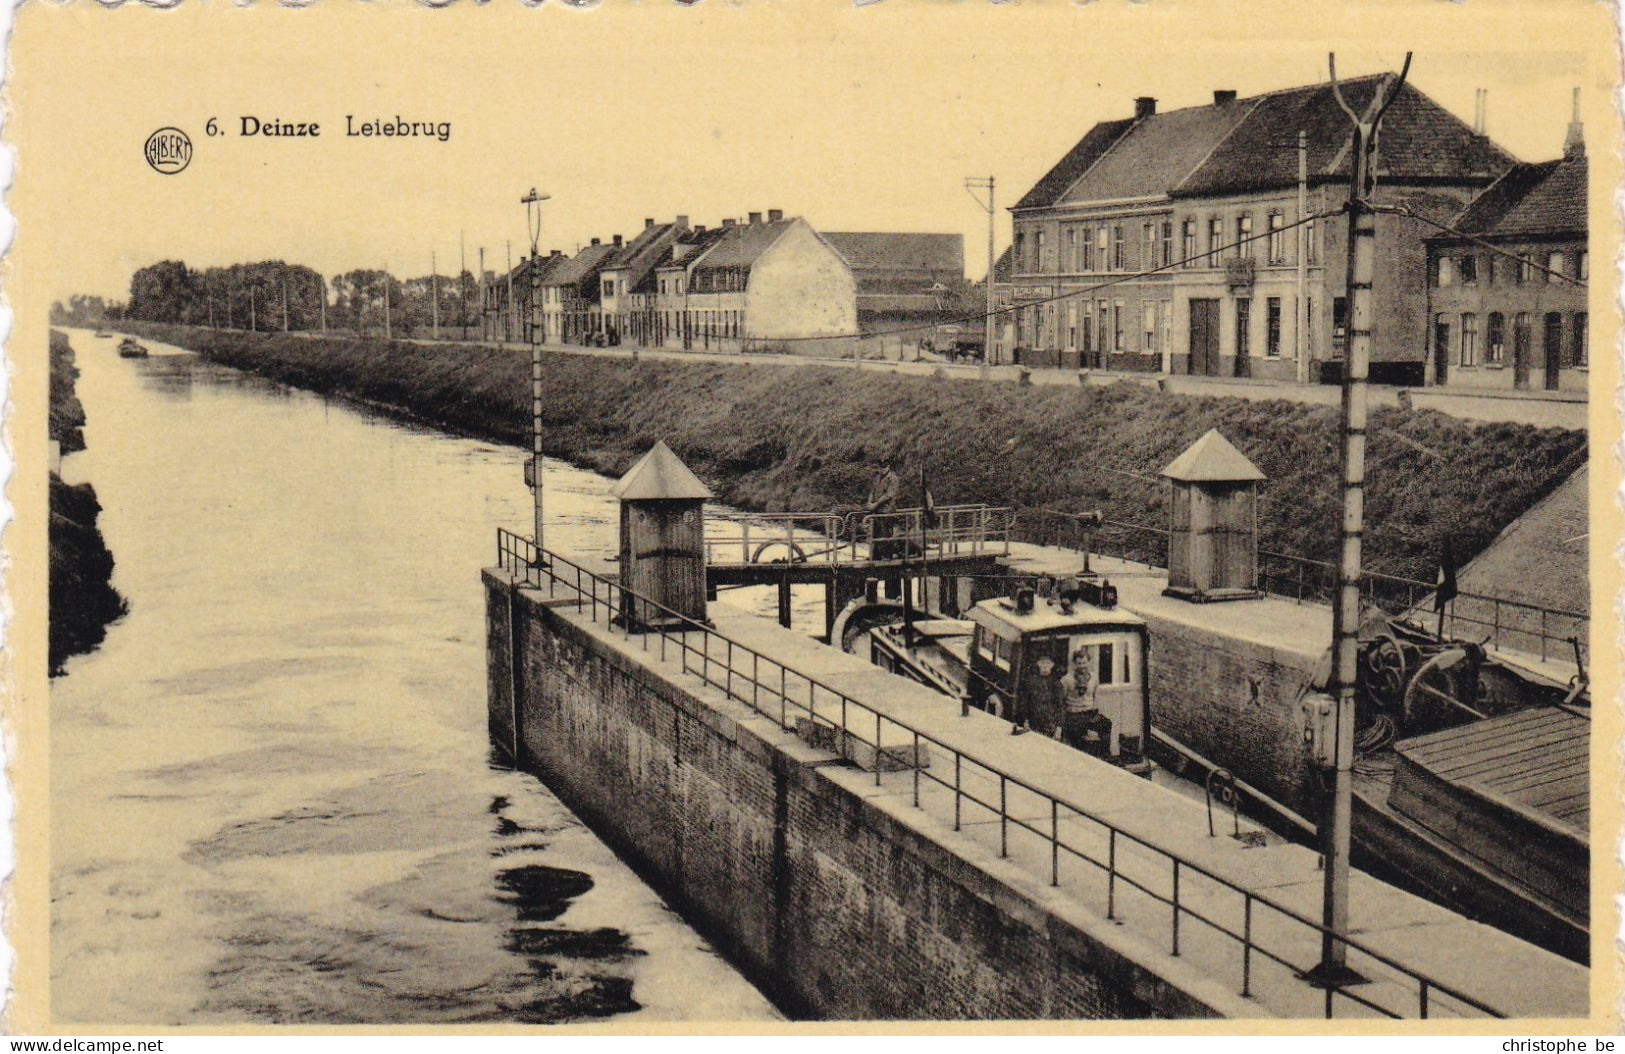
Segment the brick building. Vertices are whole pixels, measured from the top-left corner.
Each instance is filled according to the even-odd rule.
[[[1430,382],[1452,386],[1586,391],[1589,331],[1586,288],[1561,278],[1589,279],[1587,195],[1588,166],[1578,120],[1570,128],[1563,159],[1515,166],[1468,205],[1450,225],[1483,241],[1442,234],[1428,239],[1428,311],[1431,322]],[[1516,261],[1487,250],[1484,241],[1515,256]]]
[[[958,234],[875,232],[824,232],[823,236],[838,251],[851,269],[856,286],[856,310],[859,330],[866,333],[910,327],[930,322],[948,322],[961,314],[967,289],[964,273],[964,238]]]
[[[1346,197],[1352,129],[1327,83],[1240,99],[1231,91],[1215,91],[1212,104],[1159,113],[1154,98],[1137,99],[1134,117],[1097,123],[1013,208],[1012,273],[997,292],[1013,305],[1010,342],[1031,362],[1137,370],[1282,379],[1336,377],[1342,353],[1347,224],[1340,215],[1295,228],[1298,218],[1337,207]],[[1514,163],[1502,149],[1408,84],[1384,118],[1377,201],[1403,205],[1432,218],[1447,220]],[[1424,224],[1386,215],[1379,225],[1372,375],[1378,381],[1421,383],[1427,341]],[[1357,111],[1373,108],[1388,74],[1344,81],[1343,95]],[[1301,131],[1307,156],[1306,209],[1300,213],[1297,140]],[[1105,281],[1151,269],[1165,269],[1096,289]]]
[[[617,235],[607,244],[594,237],[588,246],[554,266],[544,278],[542,287],[545,340],[554,343],[586,343],[602,332],[602,291],[600,272],[604,264],[622,246],[622,237]]]
[[[688,231],[688,216],[677,216],[673,222],[657,224],[652,218],[646,218],[643,231],[615,252],[599,269],[601,308],[606,339],[611,343],[631,342],[646,345],[652,343],[652,337],[656,296],[656,269],[674,243]]]

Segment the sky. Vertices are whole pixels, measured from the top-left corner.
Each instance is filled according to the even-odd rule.
[[[482,246],[492,271],[529,247],[521,196],[533,185],[550,194],[539,248],[572,251],[593,237],[634,236],[648,217],[708,224],[778,207],[824,230],[944,231],[964,234],[969,276],[985,272],[986,215],[962,186],[968,175],[998,179],[997,246],[1009,243],[1009,206],[1097,121],[1131,115],[1135,96],[1154,95],[1163,110],[1209,102],[1214,88],[1257,93],[1326,79],[1325,13],[1314,5],[920,3],[856,9],[837,4],[716,4],[693,9],[644,2],[590,10],[466,8],[444,12],[384,4],[300,11],[198,4],[169,12],[83,5],[23,8],[14,41],[13,132],[19,144],[20,237],[50,239],[53,289],[124,298],[133,269],[174,257],[196,267],[275,257],[334,273],[384,265],[398,276],[454,272],[461,252],[472,270]],[[1350,76],[1399,67],[1406,46],[1416,49],[1412,83],[1469,122],[1476,88],[1488,88],[1488,133],[1525,161],[1559,155],[1575,86],[1600,99],[1611,73],[1581,59],[1589,20],[1552,18],[1537,35],[1495,26],[1479,5],[1366,4],[1373,17],[1339,37],[1339,74]],[[149,132],[167,124],[188,132],[196,150],[187,171],[166,177],[147,169],[140,150]],[[346,137],[346,117],[452,122],[450,141]],[[240,137],[242,116],[320,124],[319,138]],[[1255,26],[1227,13],[1259,12]],[[226,135],[203,135],[212,116]]]

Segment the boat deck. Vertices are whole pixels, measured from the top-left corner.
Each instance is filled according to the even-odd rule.
[[[1512,713],[1402,741],[1395,749],[1403,758],[1447,782],[1471,791],[1491,802],[1542,822],[1551,822],[1568,829],[1576,838],[1588,839],[1590,719],[1567,710],[1542,708]]]

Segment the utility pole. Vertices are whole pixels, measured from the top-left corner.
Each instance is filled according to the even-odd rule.
[[[1382,118],[1405,83],[1411,60],[1409,51],[1398,79],[1383,78],[1381,107],[1368,108],[1369,119],[1358,115],[1345,101],[1335,73],[1335,55],[1328,58],[1334,97],[1354,126],[1350,165],[1349,228],[1347,260],[1347,350],[1342,387],[1342,510],[1337,594],[1333,612],[1333,669],[1329,690],[1333,700],[1334,731],[1333,740],[1334,786],[1321,826],[1324,860],[1324,887],[1322,960],[1309,975],[1328,990],[1328,1003],[1333,987],[1363,980],[1347,966],[1347,945],[1336,937],[1348,933],[1352,784],[1359,647],[1360,593],[1367,410],[1367,380],[1373,316],[1372,289],[1375,266],[1376,208],[1370,199],[1375,189],[1375,145]]]
[[[544,470],[542,428],[542,364],[541,345],[539,236],[541,227],[541,204],[551,196],[539,193],[535,187],[520,201],[526,207],[528,228],[531,243],[530,276],[531,293],[530,312],[530,334],[532,377],[532,454],[527,481],[533,493],[534,532],[533,537],[537,566],[541,566],[544,537],[543,522]]]
[[[327,320],[326,307],[327,301],[325,285],[325,276],[318,275],[318,293],[320,308],[321,330],[324,335],[327,333]]]
[[[439,320],[438,309],[438,280],[436,256],[434,250],[431,250],[431,299],[432,327],[434,338],[438,339]]]
[[[513,333],[516,308],[513,295],[513,269],[511,251],[511,239],[506,239],[505,244],[506,266],[506,302],[507,308],[503,324],[503,342],[508,341]]]
[[[984,180],[972,178],[965,180],[966,189],[978,203],[982,204],[975,191],[982,189],[987,190],[987,201],[983,207],[988,214],[987,269],[985,281],[986,311],[984,322],[984,352],[979,370],[979,378],[986,381],[990,374],[989,366],[994,353],[995,316],[994,309],[994,248],[996,207],[995,188],[995,178],[991,175]]]
[[[386,263],[382,271],[384,319],[384,334],[386,341],[391,339],[392,334],[391,329],[390,300],[389,291],[390,278]]]
[[[489,303],[489,284],[487,278],[484,260],[484,250],[483,246],[478,249],[480,302],[481,306],[481,339],[489,339],[489,320],[490,316]]]
[[[466,280],[467,276],[466,263],[466,232],[460,230],[459,241],[460,266],[458,283],[460,304],[459,311],[459,323],[463,340],[467,340],[467,293]]]
[[[1308,226],[1302,222],[1307,215],[1307,132],[1300,129],[1297,134],[1298,168],[1298,224],[1296,236],[1296,275],[1297,285],[1294,333],[1297,382],[1306,385],[1309,380],[1307,353],[1307,238]]]

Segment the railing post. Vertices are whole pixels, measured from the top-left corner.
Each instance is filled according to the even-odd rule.
[[[780,729],[786,727],[787,719],[787,668],[780,662],[781,677],[780,694]]]
[[[915,809],[920,807],[920,766],[919,762],[920,752],[920,738],[917,729],[913,735],[913,755],[912,759],[913,781],[913,796]]]
[[[876,710],[875,717],[874,768],[874,780],[877,787],[881,786],[881,768],[882,758],[881,735],[881,723],[882,719],[880,713]]]
[[[741,522],[742,532],[742,552],[741,563],[750,563],[750,521],[747,519]]]
[[[753,667],[751,680],[752,684],[752,700],[751,705],[753,710],[759,712],[759,671],[760,653],[752,651]]]
[[[1051,886],[1058,886],[1059,882],[1058,873],[1059,848],[1058,833],[1058,801],[1051,797],[1051,857]]]
[[[1107,914],[1108,920],[1115,920],[1115,888],[1116,872],[1115,868],[1116,848],[1116,838],[1117,832],[1115,828],[1109,828],[1108,865],[1108,891]]]
[[[1000,854],[1001,858],[1008,857],[1008,847],[1007,798],[1007,778],[1002,772],[999,774],[1000,798],[1001,850]]]
[[[954,831],[959,832],[961,827],[961,754],[955,750],[954,760]]]
[[[1250,997],[1250,964],[1252,917],[1252,898],[1250,892],[1244,892],[1243,960],[1243,977],[1241,993],[1243,997]]]
[[[1180,912],[1179,899],[1180,877],[1180,860],[1176,856],[1173,860],[1172,885],[1172,955],[1176,957],[1180,955],[1179,946],[1179,920]]]
[[[1426,1020],[1429,1016],[1428,999],[1429,988],[1428,981],[1424,978],[1419,977],[1419,1017]]]
[[[733,654],[734,644],[730,637],[728,641],[725,675],[725,695],[732,699],[732,693],[731,684],[733,673]]]

